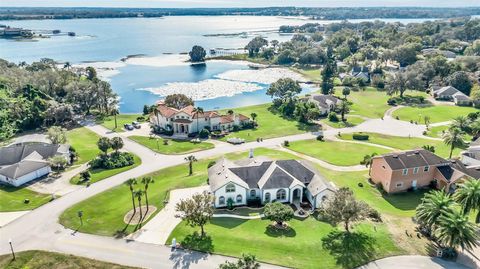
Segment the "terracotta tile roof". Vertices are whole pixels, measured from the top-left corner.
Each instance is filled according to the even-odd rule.
[[[195,113],[193,115],[193,119],[196,119],[198,115],[199,118],[206,118],[204,117],[211,118],[218,117],[220,116],[217,111],[205,111],[202,113],[197,113],[199,114]]]
[[[222,115],[221,117],[220,124],[225,124],[229,123],[234,122],[233,116],[231,115]]]
[[[195,113],[193,112],[195,108],[191,105],[188,106],[183,108],[180,111],[185,113],[191,116]]]
[[[163,116],[167,118],[169,118],[178,112],[179,111],[173,108],[169,107],[162,103],[158,103],[160,104],[157,107],[157,111]]]
[[[238,114],[240,122],[241,121],[245,121],[250,120],[250,118],[242,114]]]

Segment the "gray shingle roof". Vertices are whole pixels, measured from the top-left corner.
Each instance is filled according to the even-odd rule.
[[[240,178],[248,184],[249,188],[257,188],[258,186],[258,182],[265,173],[272,163],[272,161],[267,161],[260,164],[262,165],[256,166],[243,167],[229,168],[230,172],[231,171]]]
[[[268,178],[265,183],[262,187],[262,189],[270,189],[285,188],[289,188],[291,184],[294,180],[294,178],[278,167],[274,169],[274,170]]]
[[[310,183],[310,182],[315,174],[298,161],[294,160],[282,160],[276,162],[278,166],[279,166],[290,174],[297,179],[303,183],[306,184]]]
[[[396,170],[400,169],[409,168],[419,167],[429,165],[437,165],[441,164],[448,163],[448,161],[438,156],[427,150],[423,149],[414,150],[408,151],[391,153],[380,156],[383,157],[392,170]]]

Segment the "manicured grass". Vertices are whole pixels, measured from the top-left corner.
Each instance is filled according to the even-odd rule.
[[[449,126],[450,125],[442,125],[440,126],[436,126],[432,127],[430,126],[428,131],[427,132],[426,136],[437,138],[442,138],[443,134],[448,130]],[[464,137],[465,141],[470,141],[472,140],[472,136],[468,134],[465,134]]]
[[[339,231],[326,223],[321,222],[312,217],[302,221],[295,219],[288,222],[290,228],[286,230],[277,230],[270,227],[271,221],[267,220],[245,220],[229,218],[214,218],[205,228],[207,235],[203,240],[193,234],[200,229],[190,227],[184,222],[177,226],[170,236],[168,242],[175,238],[185,246],[198,250],[226,255],[239,256],[243,253],[254,254],[258,260],[265,262],[296,268],[353,268],[372,260],[388,256],[404,254],[404,252],[396,246],[385,226],[381,224],[376,224],[376,231],[372,224],[364,223],[356,225],[354,231],[346,242],[337,247],[332,251],[323,247],[323,242],[331,232]]]
[[[115,121],[113,116],[110,116],[105,118],[101,120],[97,120],[97,123],[101,124],[103,126],[108,129],[113,130],[117,132],[124,132],[124,124],[130,124],[134,121],[137,121],[137,118],[142,116],[144,115],[140,114],[120,114],[118,115],[117,116],[117,127],[115,130]],[[148,118],[148,114],[147,116],[143,116]]]
[[[346,116],[347,121],[345,122],[341,121],[341,120],[337,122],[332,122],[327,119],[329,118],[323,119],[321,121],[322,123],[334,128],[338,128],[351,127],[358,125],[365,121],[363,118],[359,117],[350,116]],[[339,118],[340,120],[340,115]]]
[[[101,235],[112,236],[118,234],[129,234],[135,230],[135,225],[126,225],[123,221],[124,215],[132,209],[132,204],[130,191],[128,186],[122,184],[83,201],[67,209],[60,217],[60,223],[65,226],[72,229],[77,229],[81,232]],[[164,206],[164,202],[169,191],[175,189],[199,186],[207,183],[207,166],[210,160],[202,160],[194,163],[194,174],[188,177],[188,164],[184,164],[160,170],[148,175],[153,178],[155,182],[149,185],[148,194],[149,204],[154,206],[158,209],[152,216],[159,212]],[[79,221],[77,215],[78,210],[84,211],[83,226],[79,227]],[[143,185],[139,184],[134,188],[142,189]]]
[[[141,164],[141,160],[138,156],[134,155],[134,164],[129,166],[113,169],[89,169],[91,176],[90,183],[94,183],[107,178],[123,172],[134,168]],[[80,175],[73,177],[70,181],[71,184],[86,184],[86,182],[81,182],[80,179],[81,181]]]
[[[357,92],[351,91],[350,95],[346,98],[353,103],[350,110],[350,114],[358,115],[370,118],[380,118],[384,116],[385,111],[391,107],[386,103],[389,98],[385,91],[379,91],[375,88],[371,87],[366,87],[363,91],[363,89]],[[336,95],[340,96],[342,91],[343,87],[338,87],[338,90],[336,90]]]
[[[263,214],[263,208],[255,208],[241,207],[237,207],[232,210],[226,209],[216,209],[214,213],[215,214],[227,214],[243,216],[257,216],[261,214]]]
[[[307,78],[311,81],[316,82],[321,82],[321,79],[320,68],[308,68],[310,69],[302,68],[290,68],[294,71],[301,74]]]
[[[389,150],[379,147],[361,144],[350,143],[330,141],[304,140],[302,141],[296,141],[290,143],[289,149],[299,152],[327,162],[335,165],[344,166],[358,165],[365,155],[374,153],[381,154],[389,152]]]
[[[24,251],[15,253],[17,259],[13,261],[10,254],[0,256],[0,268],[11,269],[57,269],[76,268],[103,269],[107,268],[114,269],[131,269],[135,268],[96,260],[72,255],[36,250]]]
[[[432,106],[423,108],[417,107],[405,107],[394,111],[393,116],[395,117],[399,117],[400,120],[407,121],[411,121],[417,122],[420,124],[424,124],[424,117],[429,115],[431,124],[432,123],[449,121],[458,116],[465,116],[469,113],[479,111],[478,109],[471,107],[449,106]]]
[[[87,162],[91,160],[97,156],[100,151],[97,146],[97,142],[100,137],[95,133],[84,127],[80,127],[67,131],[67,141],[76,151],[78,155],[78,159],[76,160],[74,164],[82,164]]]
[[[208,142],[194,143],[190,141],[186,140],[179,140],[167,139],[169,144],[165,145],[164,142],[165,139],[161,138],[152,138],[144,136],[130,136],[129,138],[138,143],[149,148],[154,151],[158,152],[162,154],[182,154],[195,152],[208,149],[214,148],[213,144]]]
[[[369,135],[369,140],[362,142],[365,142],[387,146],[401,150],[405,150],[421,148],[425,145],[430,145],[435,147],[435,153],[441,157],[448,158],[450,150],[450,146],[446,145],[443,141],[412,137],[411,138],[405,137],[392,136],[374,133],[364,133]],[[353,140],[352,134],[342,134],[340,138],[344,140]],[[456,148],[453,152],[453,156],[457,156],[463,149]]]
[[[238,108],[232,110],[236,113],[240,113],[250,117],[251,113],[256,113],[257,117],[256,120],[259,126],[255,129],[250,129],[233,132],[221,140],[225,140],[229,137],[238,137],[246,140],[247,141],[254,141],[258,138],[272,138],[274,137],[292,135],[317,130],[319,126],[313,125],[306,125],[295,120],[285,119],[279,114],[274,113],[269,110],[271,104],[264,104],[260,105]]]
[[[16,211],[31,210],[36,208],[50,201],[52,195],[37,193],[24,187],[19,188],[8,186],[0,185],[0,212],[7,212]],[[30,199],[29,203],[24,203],[24,199]]]

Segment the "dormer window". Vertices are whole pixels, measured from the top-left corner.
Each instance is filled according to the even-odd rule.
[[[235,192],[235,185],[233,184],[228,184],[226,187],[226,192],[228,193]]]

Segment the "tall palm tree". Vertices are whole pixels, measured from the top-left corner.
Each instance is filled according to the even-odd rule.
[[[258,117],[257,113],[254,112],[250,114],[251,118],[252,118],[253,122],[255,122],[257,117]]]
[[[144,191],[142,190],[136,190],[134,194],[138,201],[139,209],[139,215],[140,213],[139,222],[139,223],[141,227],[141,222],[143,217],[142,210],[141,202],[142,198],[143,194],[144,196]]]
[[[459,128],[453,127],[454,128],[449,128],[449,130],[443,135],[443,139],[445,144],[450,145],[450,151],[449,158],[452,158],[452,154],[454,149],[458,147],[461,147],[465,145],[465,142],[463,138],[463,133]]]
[[[479,137],[480,135],[480,119],[478,119],[474,121],[470,124],[470,130],[473,137],[472,141]]]
[[[434,233],[438,240],[442,245],[447,246],[451,248],[461,247],[463,251],[465,249],[471,249],[478,245],[478,241],[480,237],[477,233],[477,229],[476,225],[468,221],[468,217],[460,212],[456,211],[452,211],[446,213],[440,217],[438,226]]]
[[[454,205],[454,201],[451,196],[443,191],[439,190],[435,190],[426,194],[422,199],[422,203],[416,207],[416,217],[419,222],[423,224],[427,227],[432,230],[438,223],[440,217],[446,213],[452,211],[452,206]]]
[[[459,116],[454,118],[450,126],[449,125],[449,129],[456,128],[457,128],[464,132],[468,129],[469,125],[469,120],[464,116]]]
[[[185,161],[189,162],[189,175],[192,175],[193,173],[193,162],[196,162],[197,160],[194,155],[190,155],[186,157],[185,156]]]
[[[462,206],[462,210],[463,214],[467,215],[473,210],[477,211],[476,223],[480,223],[480,180],[470,179],[459,185],[459,188],[457,188],[453,196],[454,199]]]
[[[199,127],[199,116],[200,112],[202,114],[204,113],[204,109],[201,107],[197,107],[193,109],[193,113],[196,115],[197,119],[197,120],[196,123],[197,121],[196,127],[197,125],[197,132],[200,132]]]
[[[134,178],[129,178],[125,183],[125,185],[129,186],[129,187],[131,194],[133,209],[134,210],[133,215],[135,215],[136,211],[135,200],[134,185],[138,184],[137,183],[137,180]]]
[[[143,177],[141,180],[141,182],[144,186],[144,190],[146,205],[147,209],[145,214],[148,214],[149,209],[148,194],[148,190],[149,184],[153,183],[153,179],[150,177]]]
[[[63,67],[65,69],[69,70],[71,66],[71,63],[67,61],[67,63],[66,61]]]
[[[364,159],[359,163],[365,165],[368,169],[369,167],[369,176],[371,172],[371,167],[373,159],[377,154],[378,153],[371,153],[373,154],[369,155],[368,154],[364,156]]]
[[[117,115],[119,114],[119,110],[116,108],[114,108],[111,113],[112,113],[112,114],[114,117],[114,127],[115,125],[114,129],[117,129],[118,125],[117,124]]]

